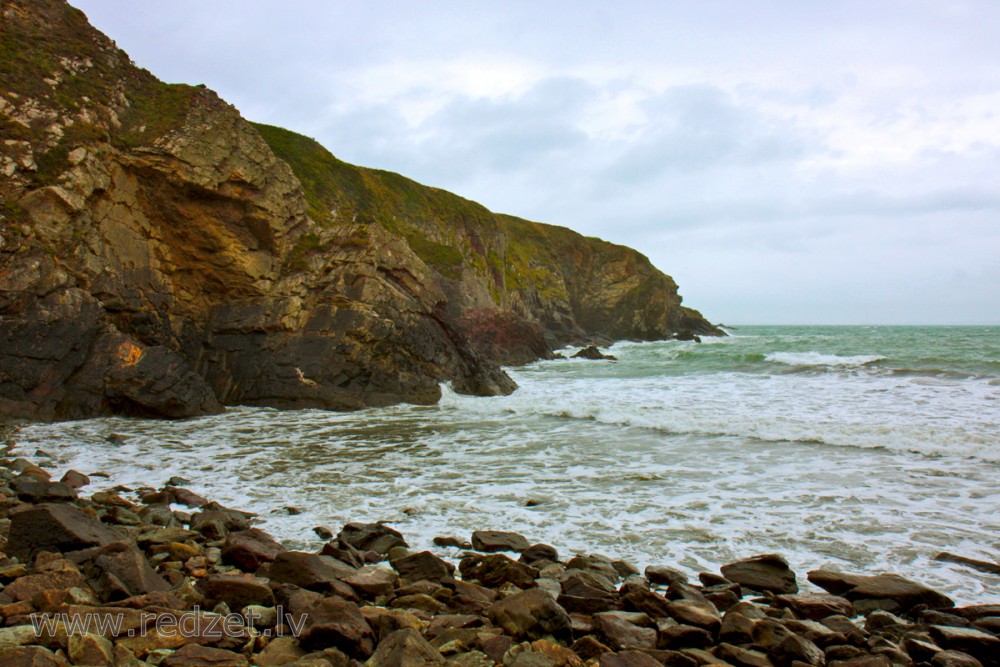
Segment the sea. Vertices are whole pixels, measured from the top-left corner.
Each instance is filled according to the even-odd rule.
[[[891,571],[932,586],[962,603],[1000,602],[1000,576],[934,558],[940,551],[1000,563],[1000,327],[850,326],[739,326],[726,337],[693,342],[619,342],[606,350],[618,360],[551,359],[508,370],[520,388],[509,397],[460,396],[446,387],[437,406],[404,405],[346,413],[238,407],[220,415],[177,422],[115,418],[26,426],[17,437],[20,452],[53,469],[107,473],[111,478],[95,477],[92,488],[159,486],[177,475],[194,491],[232,507],[257,512],[260,526],[294,548],[313,549],[322,544],[313,527],[339,528],[349,521],[386,521],[405,534],[412,547],[456,557],[460,551],[432,546],[435,535],[468,537],[477,529],[511,530],[556,547],[563,557],[594,552],[638,566],[667,565],[694,574],[761,553],[781,553],[800,576],[817,567],[869,574]]]

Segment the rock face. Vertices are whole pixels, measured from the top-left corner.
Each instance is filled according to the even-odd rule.
[[[433,403],[444,380],[464,394],[509,394],[516,386],[499,366],[551,356],[554,345],[613,339],[665,339],[678,332],[721,334],[695,311],[682,307],[676,284],[637,252],[555,227],[491,213],[477,204],[393,174],[344,164],[313,141],[282,129],[248,123],[230,106],[202,86],[166,85],[139,69],[80,13],[60,0],[11,0],[3,4],[0,114],[0,416],[49,420],[120,414],[175,418],[217,412],[226,404],[349,409],[400,402]]]

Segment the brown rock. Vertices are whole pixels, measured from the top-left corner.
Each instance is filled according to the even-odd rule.
[[[255,571],[263,564],[274,560],[286,550],[267,533],[254,527],[246,530],[230,533],[227,537],[222,550],[222,556],[223,562],[236,566],[245,571],[251,572]]]
[[[366,667],[425,667],[445,664],[445,658],[414,629],[401,629],[390,634],[379,642],[378,648],[366,663]]]
[[[829,570],[816,570],[808,573],[809,581],[835,595],[842,596],[853,602],[857,608],[863,603],[868,603],[870,608],[886,608],[878,605],[878,601],[893,601],[903,612],[921,603],[934,608],[947,608],[955,606],[951,599],[923,585],[893,574],[882,574],[870,576],[847,574]],[[870,606],[874,602],[876,607]]]
[[[200,579],[196,585],[196,589],[213,605],[219,602],[225,602],[231,610],[239,610],[249,605],[274,606],[275,600],[267,579],[248,576],[237,576],[217,574],[212,574]]]
[[[335,597],[327,598],[310,608],[300,638],[301,645],[306,648],[319,649],[327,647],[335,647],[356,658],[368,658],[374,649],[374,634],[355,603]]]
[[[530,565],[539,561],[544,561],[557,562],[559,555],[557,550],[553,547],[549,545],[540,543],[532,545],[521,551],[519,561]]]
[[[424,551],[392,560],[391,564],[403,579],[408,582],[414,582],[424,580],[440,583],[444,579],[449,578],[453,575],[455,568],[452,564],[440,558],[428,551]]]
[[[662,663],[642,651],[634,650],[628,650],[615,653],[605,653],[599,657],[599,667],[662,667]]]
[[[511,584],[520,588],[527,588],[533,586],[538,574],[536,569],[522,563],[517,562],[502,554],[494,554],[483,557],[479,556],[470,556],[462,559],[459,566],[463,579],[475,579],[485,586],[492,588],[499,588],[505,584]]]
[[[622,597],[622,602],[625,608],[645,613],[654,618],[664,618],[669,617],[670,602],[666,598],[643,587],[639,586],[628,589],[630,591]]]
[[[79,489],[90,484],[90,478],[86,475],[75,470],[68,470],[63,476],[60,481],[70,487]]]
[[[548,634],[558,638],[569,637],[570,619],[566,611],[547,594],[538,588],[529,590],[513,595],[494,604],[487,611],[487,617],[511,636],[519,639],[536,640]]]
[[[337,541],[344,541],[360,551],[373,551],[383,555],[387,554],[391,548],[399,546],[405,547],[409,546],[398,531],[382,523],[349,523],[343,527],[336,537]]]
[[[796,635],[791,635],[769,651],[768,655],[775,667],[792,667],[794,663],[799,663],[813,667],[822,667],[826,661],[824,652],[815,644],[807,639]]]
[[[766,554],[728,564],[721,568],[722,573],[725,578],[753,590],[766,591],[782,594],[790,594],[798,591],[795,574],[789,567],[787,562],[782,556],[775,554]]]
[[[0,649],[0,664],[4,667],[69,667],[70,663],[63,657],[45,648],[38,646],[25,646],[16,648]]]
[[[983,667],[983,663],[978,660],[974,657],[959,651],[950,650],[943,651],[934,656],[931,662],[935,667]],[[829,667],[840,667],[832,665]]]
[[[652,628],[640,627],[624,620],[618,615],[611,613],[601,613],[594,616],[594,627],[595,631],[602,641],[615,650],[622,650],[634,648],[656,648],[657,642],[657,631]]]
[[[342,595],[344,587],[349,590],[348,596],[354,596],[353,590],[341,581],[354,574],[354,569],[329,557],[294,551],[286,551],[279,554],[270,566],[269,576],[272,581],[292,584],[310,590],[320,592],[335,592]]]
[[[718,632],[721,624],[721,617],[715,607],[709,603],[683,599],[669,602],[668,614],[679,623],[703,628],[714,634]]]
[[[86,572],[95,591],[106,601],[113,601],[135,596],[168,591],[171,587],[161,576],[154,571],[146,557],[132,542],[118,541],[99,547],[74,552],[67,557]]]
[[[964,628],[932,625],[929,629],[931,636],[938,645],[947,650],[964,652],[979,660],[986,667],[993,667],[1000,664],[1000,638],[989,633],[973,628]]]
[[[684,573],[676,569],[665,566],[651,565],[646,567],[644,574],[646,578],[651,584],[664,585],[668,586],[676,582],[687,583],[688,579]]]
[[[820,620],[829,616],[840,615],[851,617],[856,615],[854,608],[849,600],[838,595],[820,594],[806,594],[802,595],[778,595],[772,603],[778,607],[791,609],[799,619]]]
[[[715,656],[737,667],[773,667],[772,663],[766,654],[756,650],[739,647],[726,643],[720,643],[713,651]]]
[[[604,654],[612,652],[612,649],[599,641],[593,636],[588,634],[583,636],[574,642],[570,648],[584,660],[589,661],[599,657]]]
[[[41,551],[68,552],[111,543],[117,539],[116,534],[77,508],[66,504],[41,504],[12,511],[6,550],[11,555],[28,560]]]
[[[489,553],[503,551],[523,552],[531,546],[525,537],[517,533],[501,531],[482,530],[473,532],[472,539],[472,545],[475,550]]]
[[[249,663],[245,656],[231,651],[201,646],[194,644],[184,646],[165,658],[162,664],[166,667],[247,667]]]
[[[293,636],[274,637],[261,651],[253,656],[254,662],[258,667],[278,667],[294,662],[306,655],[307,651],[301,648]]]
[[[687,648],[707,648],[715,644],[712,634],[703,628],[679,624],[661,629],[659,634],[657,646],[661,649],[670,649],[677,650]]]
[[[387,595],[393,592],[395,585],[399,578],[397,574],[388,568],[370,565],[361,567],[354,574],[342,580],[362,594],[370,596]]]

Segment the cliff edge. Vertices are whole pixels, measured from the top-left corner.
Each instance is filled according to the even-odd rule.
[[[559,228],[492,213],[478,204],[392,173],[345,164],[311,139],[271,126],[253,124],[205,87],[161,83],[89,24],[83,13],[58,0],[6,0],[0,21],[0,418],[70,419],[112,414],[183,417],[220,411],[224,404],[351,409],[402,402],[433,403],[446,380],[459,392],[486,395],[509,393],[516,387],[500,365],[532,361],[567,343],[619,339],[656,340],[681,332],[719,334],[698,312],[681,306],[676,284],[637,252]]]

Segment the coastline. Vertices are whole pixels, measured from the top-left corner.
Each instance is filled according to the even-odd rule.
[[[7,435],[8,449],[0,476],[7,558],[2,563],[0,661],[20,659],[49,664],[191,665],[367,664],[372,665],[682,665],[721,664],[783,667],[797,663],[835,667],[905,664],[971,664],[996,665],[1000,652],[1000,605],[987,603],[957,608],[947,596],[893,574],[813,572],[807,578],[828,593],[799,593],[805,578],[792,572],[781,556],[746,554],[746,560],[721,565],[721,574],[703,572],[696,583],[670,567],[651,566],[642,573],[627,563],[596,556],[571,556],[513,533],[482,530],[466,538],[442,538],[440,543],[466,549],[460,561],[408,550],[404,536],[385,524],[348,524],[316,553],[289,551],[253,525],[252,515],[211,502],[184,488],[187,480],[173,479],[159,489],[124,489],[87,493],[88,477],[69,472],[58,482],[20,453]],[[115,617],[123,624],[115,632],[69,637],[71,616],[88,622]],[[31,614],[43,614],[51,625],[37,636]]]

